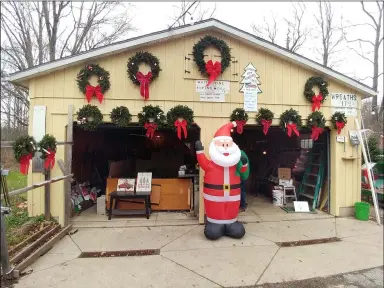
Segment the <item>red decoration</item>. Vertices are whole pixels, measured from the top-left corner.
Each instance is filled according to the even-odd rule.
[[[32,154],[30,153],[31,154],[24,155],[20,157],[20,173],[24,174],[24,175],[28,174],[29,167],[30,163],[30,161],[32,158]]]
[[[272,121],[273,120],[268,120],[262,119],[261,122],[263,126],[263,132],[266,136],[267,135],[270,125],[271,127]]]
[[[186,137],[187,139],[187,124],[188,124],[186,120],[184,119],[180,120],[182,121],[177,120],[174,122],[174,126],[177,127],[177,135],[180,140],[181,138],[181,132],[183,131],[185,139]]]
[[[343,122],[341,122],[337,121],[336,124],[337,129],[337,133],[340,134],[341,130],[345,127],[345,123]]]
[[[154,137],[154,132],[158,127],[159,126],[155,123],[146,122],[144,126],[144,127],[147,131],[146,136],[147,137],[151,139]]]
[[[218,62],[217,61],[213,64],[212,60],[209,60],[206,64],[206,70],[209,76],[209,78],[208,82],[206,86],[209,86],[212,82],[216,80],[216,79],[220,74],[222,69],[221,64],[222,63]]]
[[[312,131],[311,138],[312,139],[315,141],[319,139],[318,138],[323,131],[325,129],[315,126],[317,125],[313,125],[312,127]]]
[[[95,95],[97,99],[98,99],[101,104],[104,96],[102,93],[101,87],[99,85],[95,87],[90,85],[87,85],[86,88],[86,93],[85,93],[88,103],[90,102],[91,98]]]
[[[316,95],[312,97],[312,112],[316,110],[316,109],[319,110],[321,105],[321,100],[322,102],[323,98],[322,94],[320,94],[318,95],[316,97]]]
[[[145,75],[139,71],[136,75],[136,79],[140,82],[140,93],[143,98],[144,96],[144,100],[147,100],[149,97],[149,84],[152,79],[152,74],[153,73],[149,72]]]
[[[52,152],[50,148],[48,148],[49,155],[47,152],[47,156],[44,163],[44,168],[47,169],[52,169],[54,167],[55,161],[55,153],[53,150]]]
[[[235,120],[236,124],[237,124],[236,129],[237,129],[237,133],[242,134],[243,132],[243,128],[246,123],[246,121],[244,120]]]
[[[297,136],[300,136],[300,134],[298,130],[297,129],[297,125],[293,123],[291,124],[287,124],[287,133],[290,138],[292,134],[292,130]]]

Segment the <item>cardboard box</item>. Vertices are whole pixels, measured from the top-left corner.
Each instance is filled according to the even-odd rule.
[[[284,180],[290,180],[291,178],[291,169],[289,168],[278,168],[278,178]]]

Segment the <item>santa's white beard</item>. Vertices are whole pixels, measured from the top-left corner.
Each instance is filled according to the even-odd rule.
[[[222,167],[230,167],[236,165],[240,160],[241,156],[241,152],[238,146],[234,143],[233,142],[232,147],[227,147],[229,148],[225,149],[221,146],[220,148],[215,145],[214,141],[212,141],[209,148],[209,154],[212,161],[216,164]],[[229,155],[227,156],[223,155],[223,153],[229,153]]]

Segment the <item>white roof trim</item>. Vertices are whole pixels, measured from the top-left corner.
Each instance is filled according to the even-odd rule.
[[[23,71],[10,75],[9,80],[14,83],[20,84],[24,81],[56,70],[61,69],[88,61],[99,57],[117,53],[144,45],[149,45],[161,41],[187,34],[193,33],[211,28],[215,28],[223,32],[228,34],[232,37],[263,49],[268,52],[284,58],[307,68],[328,76],[344,83],[354,88],[364,94],[361,96],[371,96],[379,94],[372,89],[344,75],[330,69],[299,55],[293,53],[266,41],[264,41],[244,31],[240,30],[214,19],[192,25],[180,28],[142,36],[135,39],[122,42],[110,45],[59,60],[51,62]]]

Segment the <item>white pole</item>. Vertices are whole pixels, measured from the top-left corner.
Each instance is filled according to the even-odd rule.
[[[364,143],[362,137],[359,123],[357,118],[355,118],[355,121],[357,129],[359,141],[361,144],[363,155],[365,162],[367,166],[368,178],[371,189],[372,197],[374,204],[375,213],[376,217],[377,224],[380,225],[380,217],[378,208],[378,204],[376,196],[375,189],[371,172],[370,166],[370,162],[368,162],[368,159]]]

